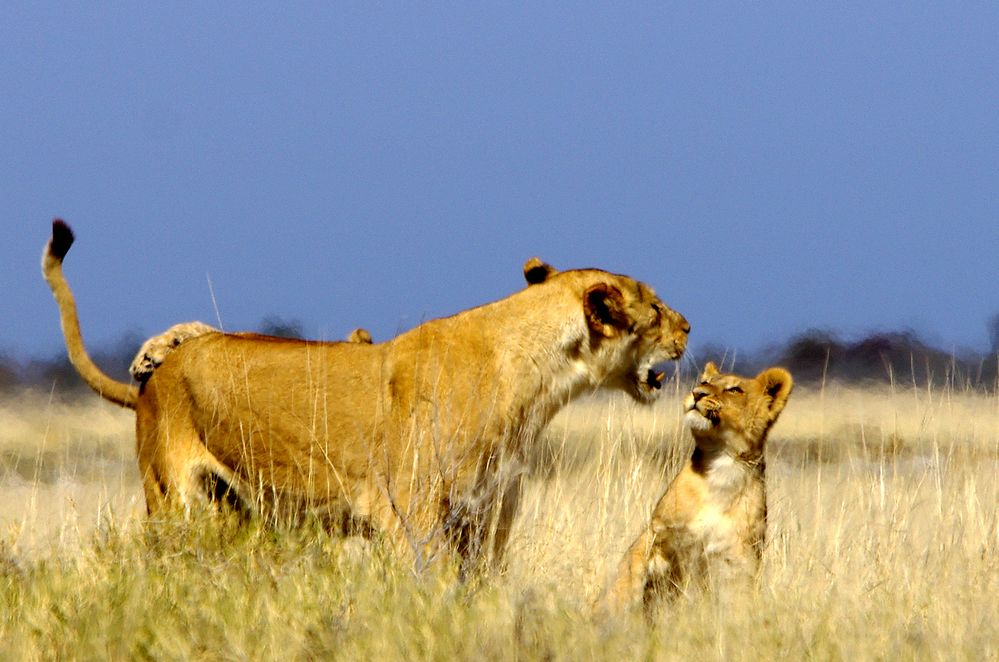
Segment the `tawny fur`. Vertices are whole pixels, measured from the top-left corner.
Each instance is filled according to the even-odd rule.
[[[162,364],[168,354],[178,347],[182,342],[210,333],[223,333],[220,329],[198,321],[193,321],[174,325],[162,333],[148,339],[142,345],[130,365],[130,373],[137,382],[144,383],[158,366]],[[346,342],[364,343],[371,344],[372,340],[371,334],[366,329],[357,327],[347,337]],[[241,333],[233,335],[255,335]]]
[[[790,374],[782,368],[769,368],[754,378],[719,373],[714,363],[707,363],[699,383],[685,399],[685,420],[696,444],[692,455],[656,505],[650,523],[625,553],[618,570],[617,579],[605,598],[605,607],[613,611],[635,604],[654,605],[659,599],[685,592],[690,586],[740,587],[751,586],[759,571],[766,530],[765,442],[769,431],[783,409],[794,385]]]
[[[178,344],[145,382],[136,400],[138,458],[149,512],[207,501],[205,485],[255,512],[312,512],[331,522],[348,522],[378,531],[398,549],[419,563],[435,557],[442,549],[454,549],[467,558],[500,557],[518,501],[522,451],[564,405],[579,394],[601,387],[621,389],[643,404],[654,401],[662,390],[656,364],[682,356],[690,327],[682,316],[666,307],[651,288],[628,277],[593,269],[559,272],[536,261],[524,272],[530,286],[504,299],[424,324],[380,344],[311,342],[244,334],[207,333]],[[46,250],[45,273],[59,304],[71,357],[87,356],[77,328],[65,322],[76,311],[56,257]],[[94,388],[115,382],[105,376]]]

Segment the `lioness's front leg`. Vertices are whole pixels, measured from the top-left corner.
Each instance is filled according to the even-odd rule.
[[[519,508],[522,489],[522,478],[518,476],[510,481],[500,496],[492,532],[492,563],[498,565],[502,563],[507,543],[515,516]]]
[[[383,477],[370,480],[361,498],[355,500],[355,512],[361,516],[369,518],[381,537],[401,559],[418,569],[423,569],[443,553],[447,554],[452,548],[447,530],[448,521],[440,506],[442,500],[436,490],[420,491],[419,495],[408,485],[392,485],[390,481]]]
[[[490,569],[501,568],[506,547],[521,497],[521,480],[518,475],[501,487],[484,496],[447,502],[449,506],[441,512],[441,530],[444,535],[444,541],[460,560],[462,576],[466,577]]]

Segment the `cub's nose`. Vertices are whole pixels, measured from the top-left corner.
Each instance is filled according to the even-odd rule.
[[[709,395],[709,391],[704,388],[699,386],[693,389],[692,394],[695,403],[701,399]]]

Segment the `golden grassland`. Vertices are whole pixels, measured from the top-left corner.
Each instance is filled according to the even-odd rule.
[[[330,537],[311,527],[280,531],[216,520],[146,522],[133,449],[133,415],[95,400],[66,405],[28,394],[0,400],[0,657],[7,659],[673,659],[999,659],[999,396],[955,389],[829,386],[819,389],[798,388],[771,436],[768,449],[769,539],[758,592],[727,601],[709,594],[690,595],[663,609],[649,622],[637,612],[606,620],[592,617],[590,606],[690,447],[678,411],[680,387],[649,409],[618,399],[594,399],[574,404],[552,423],[542,444],[531,450],[529,477],[504,572],[462,583],[451,565],[442,562],[417,575],[397,562],[376,543]]]

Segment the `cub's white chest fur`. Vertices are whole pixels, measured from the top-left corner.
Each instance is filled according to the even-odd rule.
[[[710,461],[704,476],[707,488],[701,508],[689,524],[690,532],[701,540],[706,554],[723,553],[740,544],[740,528],[734,520],[736,503],[747,496],[749,485],[753,478],[753,473],[751,468],[727,454],[720,453]]]
[[[703,546],[705,554],[711,555],[725,552],[735,546],[738,542],[738,537],[731,517],[725,512],[714,504],[708,502],[688,525],[690,533],[698,539]]]
[[[747,484],[751,479],[748,466],[725,453],[720,453],[712,458],[706,472],[706,479],[708,490],[707,499],[720,507],[724,507],[733,499],[743,493]]]

